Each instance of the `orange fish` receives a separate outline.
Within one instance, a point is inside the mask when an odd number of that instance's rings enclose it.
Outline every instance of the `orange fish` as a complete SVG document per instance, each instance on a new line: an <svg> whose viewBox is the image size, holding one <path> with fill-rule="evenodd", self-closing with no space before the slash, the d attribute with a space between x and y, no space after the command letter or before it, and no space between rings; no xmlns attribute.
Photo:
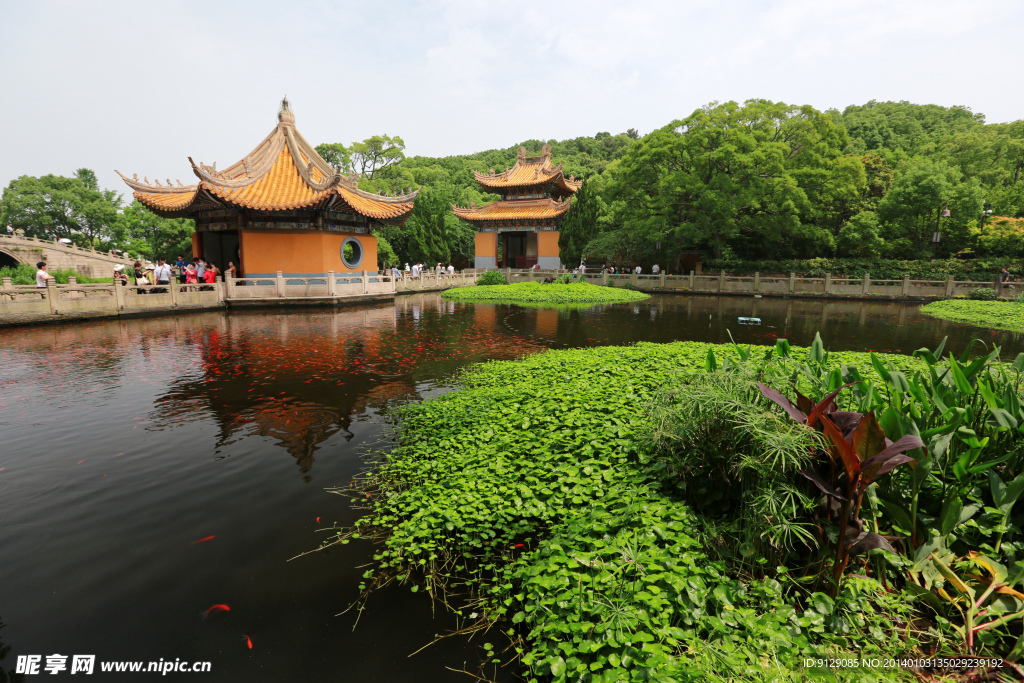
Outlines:
<svg viewBox="0 0 1024 683"><path fill-rule="evenodd" d="M79 463L75 463L77 464L81 464L86 460L84 459L81 460L77 462Z"/></svg>
<svg viewBox="0 0 1024 683"><path fill-rule="evenodd" d="M316 518L316 522L319 523L321 518L319 516Z"/></svg>
<svg viewBox="0 0 1024 683"><path fill-rule="evenodd" d="M253 648L253 644L252 643L251 638L246 635L244 637L247 643L248 649L252 649Z"/></svg>
<svg viewBox="0 0 1024 683"><path fill-rule="evenodd" d="M195 541L194 540L192 544L196 544L201 543L215 539L215 535L211 535L206 537L205 537Z"/></svg>
<svg viewBox="0 0 1024 683"><path fill-rule="evenodd" d="M204 618L208 616L211 612L220 611L230 611L229 605L221 604L215 604L201 614Z"/></svg>

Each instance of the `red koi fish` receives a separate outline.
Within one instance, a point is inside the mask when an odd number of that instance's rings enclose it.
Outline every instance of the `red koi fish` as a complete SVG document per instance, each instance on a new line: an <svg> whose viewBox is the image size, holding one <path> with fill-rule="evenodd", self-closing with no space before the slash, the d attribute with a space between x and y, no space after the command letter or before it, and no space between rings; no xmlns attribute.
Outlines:
<svg viewBox="0 0 1024 683"><path fill-rule="evenodd" d="M215 535L212 535L205 537L192 542L192 544L197 544L212 540L215 538Z"/></svg>
<svg viewBox="0 0 1024 683"><path fill-rule="evenodd" d="M252 643L251 638L246 635L242 637L244 637L248 647L248 649L252 649L253 648L253 644Z"/></svg>
<svg viewBox="0 0 1024 683"><path fill-rule="evenodd" d="M316 518L316 522L319 523L321 518L319 516Z"/></svg>
<svg viewBox="0 0 1024 683"><path fill-rule="evenodd" d="M221 604L215 604L201 614L205 619L208 615L213 612L223 611L227 612L230 611L229 605Z"/></svg>

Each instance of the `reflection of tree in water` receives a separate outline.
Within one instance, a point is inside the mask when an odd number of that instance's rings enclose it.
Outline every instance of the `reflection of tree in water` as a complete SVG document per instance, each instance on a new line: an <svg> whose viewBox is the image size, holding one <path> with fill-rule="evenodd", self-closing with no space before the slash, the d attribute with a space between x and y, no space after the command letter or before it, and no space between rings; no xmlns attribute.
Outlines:
<svg viewBox="0 0 1024 683"><path fill-rule="evenodd" d="M181 375L150 417L156 429L171 430L177 424L212 418L218 425L217 451L248 436L269 437L296 459L302 473L309 474L315 460L314 453L339 432L351 440L350 423L370 410L382 412L392 405L418 399L417 375L432 381L454 372L468 363L497 355L496 348L520 355L529 350L521 344L510 344L506 333L497 334L493 325L480 326L470 310L461 315L439 314L437 309L417 319L397 316L394 308L269 315L233 314L192 340L199 349L199 363Z"/></svg>
<svg viewBox="0 0 1024 683"><path fill-rule="evenodd" d="M5 625L0 618L0 683L21 683L26 677L22 674L13 673L14 663L4 663L11 650L11 646L4 643L2 631L5 627ZM11 672L7 671L10 666Z"/></svg>

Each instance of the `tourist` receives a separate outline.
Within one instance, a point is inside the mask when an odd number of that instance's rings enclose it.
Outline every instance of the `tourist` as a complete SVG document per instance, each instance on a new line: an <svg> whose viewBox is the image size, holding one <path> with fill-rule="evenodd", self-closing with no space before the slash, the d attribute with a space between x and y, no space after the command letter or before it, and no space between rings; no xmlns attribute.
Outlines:
<svg viewBox="0 0 1024 683"><path fill-rule="evenodd" d="M410 272L410 267L408 262L406 262L404 266L404 270L406 273Z"/></svg>
<svg viewBox="0 0 1024 683"><path fill-rule="evenodd" d="M118 264L114 266L113 281L115 285L119 284L123 286L127 285L129 280L128 275L124 273L124 264Z"/></svg>
<svg viewBox="0 0 1024 683"><path fill-rule="evenodd" d="M216 266L211 263L206 265L206 267L202 276L203 281L208 284L214 284L216 279L217 271L218 273ZM202 288L207 291L209 291L213 288L207 287Z"/></svg>
<svg viewBox="0 0 1024 683"><path fill-rule="evenodd" d="M146 285L150 284L147 279L146 273L143 269L142 261L136 260L133 265L134 275L136 281L136 285ZM146 290L139 288L138 293L142 294L146 293Z"/></svg>
<svg viewBox="0 0 1024 683"><path fill-rule="evenodd" d="M642 267L639 265L637 265L635 269L635 273L638 275L642 273Z"/></svg>
<svg viewBox="0 0 1024 683"><path fill-rule="evenodd" d="M203 258L195 259L196 267L196 274L198 279L203 279L204 277L207 265Z"/></svg>
<svg viewBox="0 0 1024 683"><path fill-rule="evenodd" d="M657 263L652 266L652 274L659 274L660 272L660 268Z"/></svg>
<svg viewBox="0 0 1024 683"><path fill-rule="evenodd" d="M452 264L450 262L447 267L448 274L450 278L454 277L455 270Z"/></svg>
<svg viewBox="0 0 1024 683"><path fill-rule="evenodd" d="M25 233L24 229L19 227L19 228L15 229L15 235L18 237L24 237Z"/></svg>
<svg viewBox="0 0 1024 683"><path fill-rule="evenodd" d="M68 238L61 238L57 241L61 244L67 246L73 244L72 240Z"/></svg>
<svg viewBox="0 0 1024 683"><path fill-rule="evenodd" d="M585 276L586 272L586 267L585 262L581 262L581 263L579 267L579 272L581 276Z"/></svg>
<svg viewBox="0 0 1024 683"><path fill-rule="evenodd" d="M42 261L37 262L36 284L37 288L47 288L47 280L54 280L55 277L46 272L47 266L46 262Z"/></svg>
<svg viewBox="0 0 1024 683"><path fill-rule="evenodd" d="M191 263L186 263L186 284L197 284L197 271L195 265Z"/></svg>
<svg viewBox="0 0 1024 683"><path fill-rule="evenodd" d="M154 272L155 279L157 285L169 285L171 276L171 266L167 265L166 258L160 258L159 263Z"/></svg>
<svg viewBox="0 0 1024 683"><path fill-rule="evenodd" d="M11 224L8 224L6 227L8 237L12 237L14 234L14 230Z"/></svg>
<svg viewBox="0 0 1024 683"><path fill-rule="evenodd" d="M232 279L236 279L238 277L237 272L237 267L232 263L234 262L229 261L228 268L226 272L228 276Z"/></svg>
<svg viewBox="0 0 1024 683"><path fill-rule="evenodd" d="M1009 273L1007 268L1004 267L1001 272L1001 282L1005 283L1009 283L1011 281L1011 277Z"/></svg>
<svg viewBox="0 0 1024 683"><path fill-rule="evenodd" d="M435 268L435 271L437 279L440 280L441 276L442 276L443 270L442 264L438 262Z"/></svg>
<svg viewBox="0 0 1024 683"><path fill-rule="evenodd" d="M175 267L177 271L179 280L179 284L185 284L185 269L186 263L183 258L183 257L179 255L175 263Z"/></svg>

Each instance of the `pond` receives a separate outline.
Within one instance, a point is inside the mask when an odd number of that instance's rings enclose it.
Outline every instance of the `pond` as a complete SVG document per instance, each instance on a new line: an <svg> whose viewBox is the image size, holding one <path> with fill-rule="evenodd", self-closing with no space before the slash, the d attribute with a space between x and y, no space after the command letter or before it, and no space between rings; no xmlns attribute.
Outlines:
<svg viewBox="0 0 1024 683"><path fill-rule="evenodd" d="M0 671L12 671L17 654L95 654L98 661L210 661L209 681L292 680L470 680L459 669L475 670L475 644L453 637L408 656L457 624L440 610L435 616L425 595L392 588L373 596L354 630L356 612L339 615L358 595L358 583L373 550L364 542L292 559L319 544L318 528L355 521L360 512L324 489L349 482L364 466L367 451L385 444L384 412L394 404L439 394L459 368L488 359L509 359L546 349L675 340L728 341L728 329L739 343L772 343L777 335L806 346L820 329L827 348L908 352L950 336L950 348L960 350L973 338L1002 345L1005 359L1024 350L1022 335L981 330L923 316L914 305L664 295L634 304L563 310L446 302L434 293L399 297L395 305L354 309L199 314L0 331L0 622L0 649L12 648ZM738 317L760 318L758 325L738 324ZM231 610L201 615L215 604Z"/></svg>

